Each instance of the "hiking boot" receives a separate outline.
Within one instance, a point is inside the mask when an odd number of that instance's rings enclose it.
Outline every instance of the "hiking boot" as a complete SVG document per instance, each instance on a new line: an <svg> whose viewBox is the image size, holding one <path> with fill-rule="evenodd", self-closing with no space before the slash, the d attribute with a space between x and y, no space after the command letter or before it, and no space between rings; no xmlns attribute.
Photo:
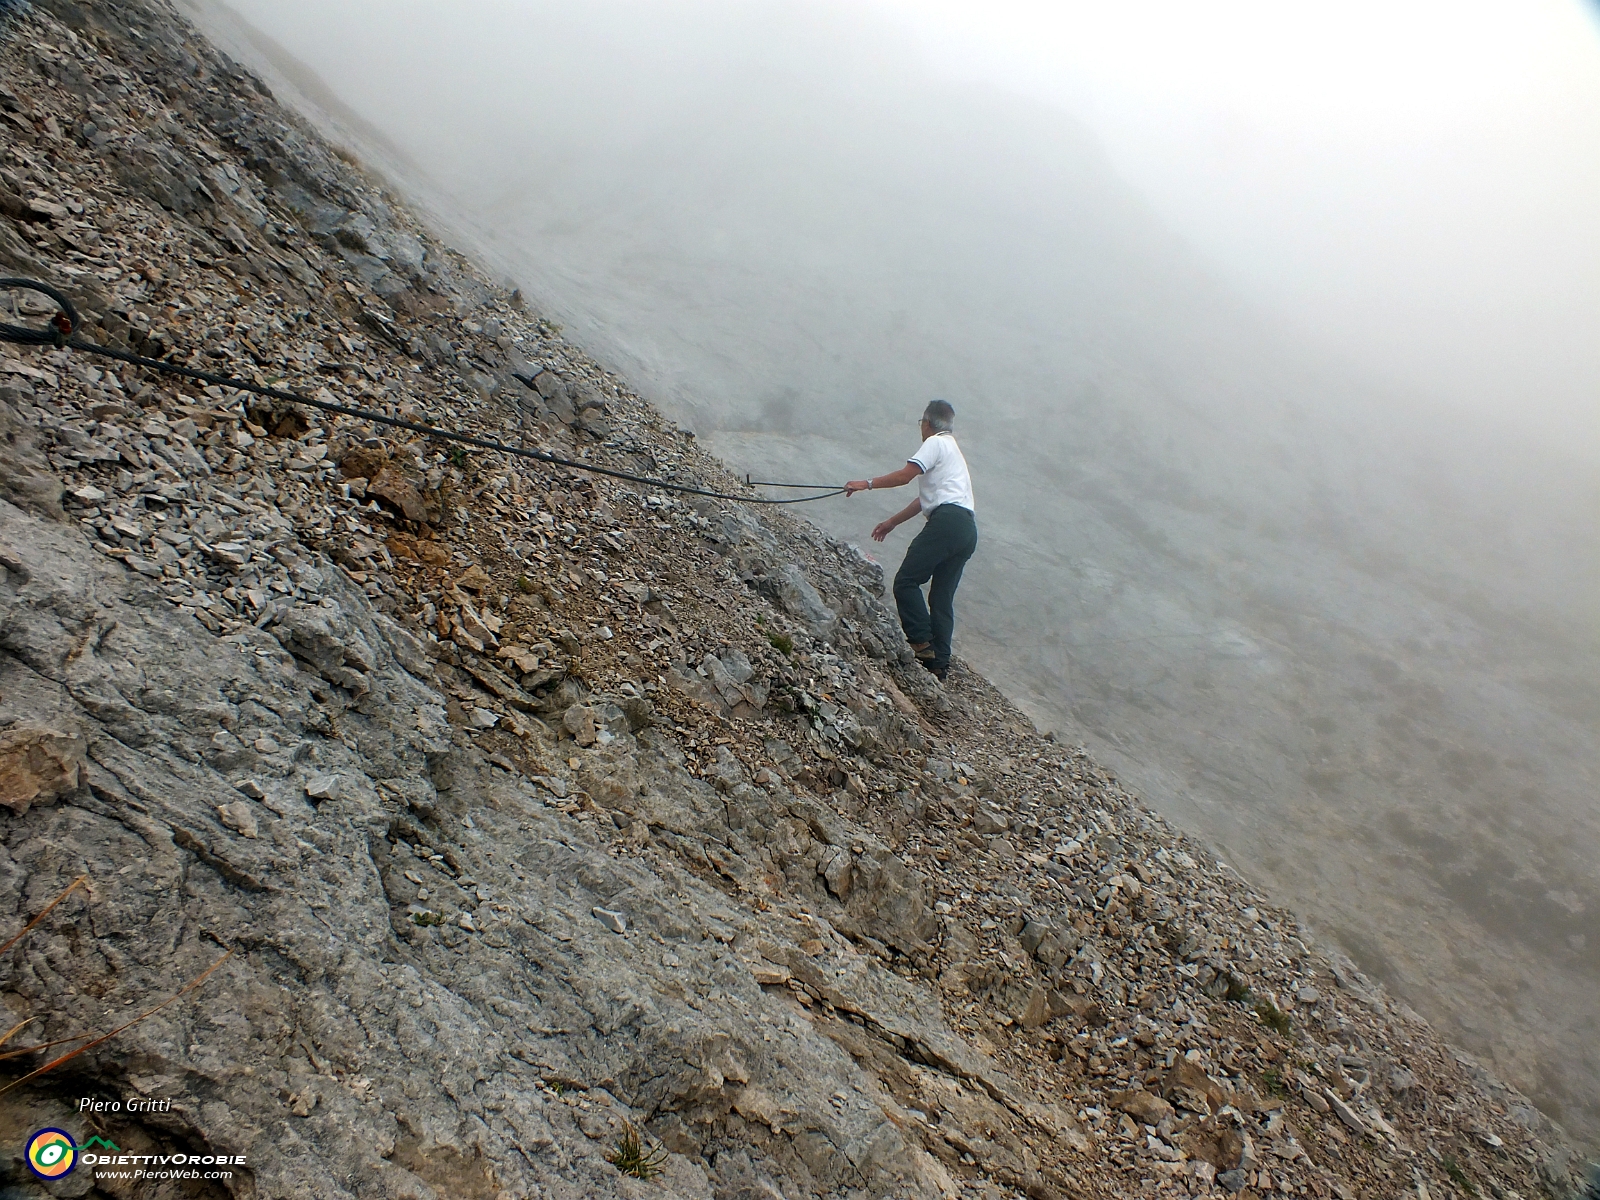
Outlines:
<svg viewBox="0 0 1600 1200"><path fill-rule="evenodd" d="M923 660L922 664L932 675L941 682L945 681L947 677L949 668L948 665L940 666L936 665L930 660Z"/></svg>
<svg viewBox="0 0 1600 1200"><path fill-rule="evenodd" d="M930 663L936 658L936 653L930 643L917 643L909 645L916 659L925 665Z"/></svg>

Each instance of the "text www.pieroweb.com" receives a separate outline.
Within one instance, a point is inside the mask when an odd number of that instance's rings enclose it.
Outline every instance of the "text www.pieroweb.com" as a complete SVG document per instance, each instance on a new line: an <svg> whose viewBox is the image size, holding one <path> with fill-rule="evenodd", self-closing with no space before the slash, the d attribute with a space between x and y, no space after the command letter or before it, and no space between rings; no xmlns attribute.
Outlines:
<svg viewBox="0 0 1600 1200"><path fill-rule="evenodd" d="M157 1180L230 1180L233 1175L232 1170L218 1169L218 1165L242 1161L243 1156L216 1155L89 1155L83 1157L83 1164L95 1166L96 1179Z"/></svg>

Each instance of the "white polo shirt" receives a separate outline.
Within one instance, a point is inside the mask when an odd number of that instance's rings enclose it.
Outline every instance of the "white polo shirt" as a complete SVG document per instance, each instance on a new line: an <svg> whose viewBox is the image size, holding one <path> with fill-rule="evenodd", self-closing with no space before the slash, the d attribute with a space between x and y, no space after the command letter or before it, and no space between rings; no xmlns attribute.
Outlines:
<svg viewBox="0 0 1600 1200"><path fill-rule="evenodd" d="M951 503L975 513L975 505L968 467L952 433L940 432L927 439L908 461L920 467L923 473L917 478L922 512L925 516L941 505Z"/></svg>

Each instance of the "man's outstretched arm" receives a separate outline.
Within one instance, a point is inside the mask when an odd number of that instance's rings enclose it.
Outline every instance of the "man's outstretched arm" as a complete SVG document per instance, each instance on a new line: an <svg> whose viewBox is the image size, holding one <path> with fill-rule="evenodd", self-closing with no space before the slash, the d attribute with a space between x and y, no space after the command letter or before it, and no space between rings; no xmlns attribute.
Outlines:
<svg viewBox="0 0 1600 1200"><path fill-rule="evenodd" d="M869 479L848 481L844 488L847 498L861 491L900 487L917 478L922 472L922 467L909 461L905 466L896 471Z"/></svg>
<svg viewBox="0 0 1600 1200"><path fill-rule="evenodd" d="M875 527L871 535L875 541L882 542L896 527L920 513L921 509L921 501L919 497L911 502L907 507Z"/></svg>

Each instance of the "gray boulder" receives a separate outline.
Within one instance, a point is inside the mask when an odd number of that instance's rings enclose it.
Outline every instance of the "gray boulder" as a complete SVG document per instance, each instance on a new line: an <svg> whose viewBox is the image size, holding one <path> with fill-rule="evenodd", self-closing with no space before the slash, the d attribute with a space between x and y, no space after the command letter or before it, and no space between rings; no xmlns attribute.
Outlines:
<svg viewBox="0 0 1600 1200"><path fill-rule="evenodd" d="M37 447L34 432L11 405L10 398L0 394L0 498L30 511L59 518L64 516L61 500L64 489ZM19 389L7 388L14 398L20 398L22 394Z"/></svg>
<svg viewBox="0 0 1600 1200"><path fill-rule="evenodd" d="M784 563L773 574L778 599L784 610L800 621L814 637L826 641L838 626L838 615L824 603L820 595L799 567L792 563Z"/></svg>

